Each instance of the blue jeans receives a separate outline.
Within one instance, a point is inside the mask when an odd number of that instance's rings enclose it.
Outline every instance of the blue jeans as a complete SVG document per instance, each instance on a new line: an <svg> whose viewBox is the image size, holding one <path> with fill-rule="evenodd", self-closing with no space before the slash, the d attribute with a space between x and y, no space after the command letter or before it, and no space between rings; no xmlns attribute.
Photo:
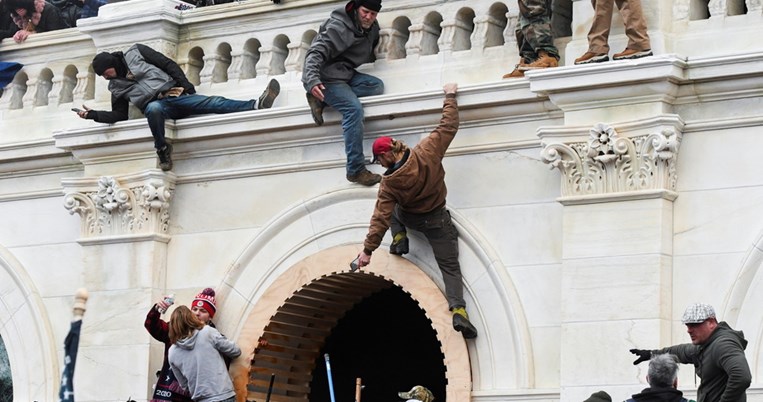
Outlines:
<svg viewBox="0 0 763 402"><path fill-rule="evenodd" d="M245 101L233 100L218 96L207 96L196 94L190 94L177 97L166 98L149 102L143 112L148 121L148 124L154 138L155 147L157 150L161 149L166 145L165 138L165 119L179 119L194 115L215 113L221 114L252 110L255 109L256 101L252 100Z"/></svg>
<svg viewBox="0 0 763 402"><path fill-rule="evenodd" d="M364 115L362 106L358 98L367 96L383 94L384 84L380 79L370 75L356 72L348 82L324 83L325 89L324 93L325 103L342 113L342 124L347 160L346 167L347 175L355 175L365 169L365 159L363 151L363 123Z"/></svg>

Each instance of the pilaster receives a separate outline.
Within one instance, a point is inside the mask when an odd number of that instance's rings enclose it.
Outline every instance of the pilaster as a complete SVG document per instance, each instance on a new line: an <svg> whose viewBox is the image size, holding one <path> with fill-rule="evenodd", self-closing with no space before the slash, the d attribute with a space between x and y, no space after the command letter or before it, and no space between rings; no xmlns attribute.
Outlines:
<svg viewBox="0 0 763 402"><path fill-rule="evenodd" d="M62 180L64 191L64 207L72 214L78 214L81 219L80 244L83 248L83 281L99 304L89 310L88 322L98 322L98 333L121 332L122 336L92 338L84 337L80 344L80 354L88 356L87 365L112 365L116 361L130 362L125 369L130 380L108 385L115 395L146 395L154 381L153 370L163 357L163 350L151 347L151 339L140 325L152 303L166 289L166 265L167 245L170 240L169 229L170 210L176 179L174 174L153 169L127 175L75 178ZM136 323L124 334L125 322Z"/></svg>
<svg viewBox="0 0 763 402"><path fill-rule="evenodd" d="M600 122L588 127L541 128L542 160L562 173L561 196L558 201L564 205L563 218L561 309L560 380L561 400L582 400L595 388L621 393L636 383L628 352L630 348L670 343L673 237L673 201L676 197L676 162L682 136L683 122L678 116L666 114L647 119L608 124Z"/></svg>

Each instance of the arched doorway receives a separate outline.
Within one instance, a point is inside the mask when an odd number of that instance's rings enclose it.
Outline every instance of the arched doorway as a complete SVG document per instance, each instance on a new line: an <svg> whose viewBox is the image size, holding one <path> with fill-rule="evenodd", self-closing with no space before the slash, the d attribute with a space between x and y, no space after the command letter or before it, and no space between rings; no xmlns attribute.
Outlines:
<svg viewBox="0 0 763 402"><path fill-rule="evenodd" d="M419 384L427 386L441 400L445 400L446 386L444 356L435 330L425 312L411 296L393 283L373 274L362 272L334 274L317 279L299 290L280 307L263 331L262 338L268 342L256 352L249 373L247 400L265 400L271 374L274 378L271 401L303 401L326 402L330 401L324 354L331 355L333 384L336 400L354 400L355 377L360 377L365 385L363 400L369 402L395 400L397 392Z"/></svg>

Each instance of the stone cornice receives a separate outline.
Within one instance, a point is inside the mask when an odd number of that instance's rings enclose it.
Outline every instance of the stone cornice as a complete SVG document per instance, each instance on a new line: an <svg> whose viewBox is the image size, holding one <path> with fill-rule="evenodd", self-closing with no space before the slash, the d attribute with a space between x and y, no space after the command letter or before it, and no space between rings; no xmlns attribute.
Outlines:
<svg viewBox="0 0 763 402"><path fill-rule="evenodd" d="M166 122L166 135L175 145L175 151L179 158L223 155L228 153L310 146L340 142L340 115L332 110L326 112L324 125L319 127L314 125L306 106L299 106L221 115L206 115ZM560 113L548 103L547 99L529 91L527 80L461 87L458 97L462 131L473 127L498 126L518 121L542 120L546 123L560 119ZM93 123L90 127L56 131L54 135L57 147L71 153L86 166L86 175L99 175L88 171L87 167L108 162L135 159L143 159L153 164L154 157L146 120L139 118L111 125ZM380 135L417 135L432 129L439 122L443 99L442 89L428 91L363 98L366 121L366 139ZM489 148L494 147L505 148L517 144L525 148L529 142L538 144L531 132L524 137L501 138L497 146L495 138L476 139L465 147Z"/></svg>
<svg viewBox="0 0 763 402"><path fill-rule="evenodd" d="M174 189L176 178L173 173L166 173L155 169L129 175L92 177L67 179L62 180L65 194L64 199L64 207L72 214L78 214L81 219L81 237L78 241L83 244L95 244L119 242L153 240L165 242L169 241L169 216L170 202Z"/></svg>

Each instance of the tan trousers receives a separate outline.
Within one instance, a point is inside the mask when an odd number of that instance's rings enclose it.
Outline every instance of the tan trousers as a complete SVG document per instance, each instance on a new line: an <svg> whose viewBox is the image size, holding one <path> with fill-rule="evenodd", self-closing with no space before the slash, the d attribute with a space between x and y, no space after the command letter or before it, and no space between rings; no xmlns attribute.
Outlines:
<svg viewBox="0 0 763 402"><path fill-rule="evenodd" d="M628 39L628 43L627 48L641 51L651 49L646 23L643 14L640 0L590 0L594 9L594 16L591 28L588 35L589 49L587 51L598 54L605 54L609 53L609 48L608 39L610 31L614 5L616 4L624 22L625 26L625 32Z"/></svg>

